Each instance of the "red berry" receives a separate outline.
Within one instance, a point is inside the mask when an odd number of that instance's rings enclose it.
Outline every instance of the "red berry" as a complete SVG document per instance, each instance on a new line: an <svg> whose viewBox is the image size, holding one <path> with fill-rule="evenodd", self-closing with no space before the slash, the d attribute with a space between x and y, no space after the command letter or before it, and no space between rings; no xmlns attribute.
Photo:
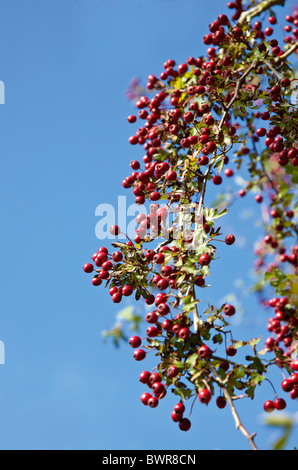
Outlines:
<svg viewBox="0 0 298 470"><path fill-rule="evenodd" d="M230 305L231 304L226 304L223 309L225 314L228 316L230 316L234 315L236 311L234 306Z"/></svg>
<svg viewBox="0 0 298 470"><path fill-rule="evenodd" d="M231 234L230 234L226 236L225 239L225 243L228 245L232 245L235 241L235 236Z"/></svg>
<svg viewBox="0 0 298 470"><path fill-rule="evenodd" d="M174 422L180 422L182 420L183 416L183 414L174 410L173 410L171 414L171 417Z"/></svg>
<svg viewBox="0 0 298 470"><path fill-rule="evenodd" d="M281 385L282 389L286 392L289 392L293 389L294 385L292 381L290 380L292 379L286 379L282 381Z"/></svg>
<svg viewBox="0 0 298 470"><path fill-rule="evenodd" d="M172 320L167 319L165 320L164 320L162 324L162 328L166 330L167 331L171 331L173 326L173 324Z"/></svg>
<svg viewBox="0 0 298 470"><path fill-rule="evenodd" d="M138 170L140 167L140 163L138 161L134 160L135 161L131 161L130 165L133 170Z"/></svg>
<svg viewBox="0 0 298 470"><path fill-rule="evenodd" d="M118 235L120 232L120 228L116 225L114 225L110 227L110 233L113 235Z"/></svg>
<svg viewBox="0 0 298 470"><path fill-rule="evenodd" d="M146 356L146 352L142 349L136 349L133 354L134 359L137 361L142 361Z"/></svg>
<svg viewBox="0 0 298 470"><path fill-rule="evenodd" d="M133 336L131 337L130 337L129 341L129 345L134 348L138 348L141 344L141 338L138 336Z"/></svg>
<svg viewBox="0 0 298 470"><path fill-rule="evenodd" d="M98 286L102 284L102 280L97 276L94 276L92 280L92 284L95 286Z"/></svg>
<svg viewBox="0 0 298 470"><path fill-rule="evenodd" d="M118 292L118 288L116 286L112 286L109 290L109 294L112 296L116 293Z"/></svg>
<svg viewBox="0 0 298 470"><path fill-rule="evenodd" d="M150 376L151 375L149 371L145 371L141 372L141 373L139 377L140 382L144 384L148 384Z"/></svg>
<svg viewBox="0 0 298 470"><path fill-rule="evenodd" d="M151 385L156 382L161 382L162 379L159 373L157 372L155 372L150 375L149 381Z"/></svg>
<svg viewBox="0 0 298 470"><path fill-rule="evenodd" d="M179 423L179 425L178 425L180 430L184 431L188 431L190 429L191 425L191 423L189 419L187 418L182 418Z"/></svg>
<svg viewBox="0 0 298 470"><path fill-rule="evenodd" d="M206 359L210 357L212 355L212 351L210 349L207 345L203 344L198 350L198 354L200 358Z"/></svg>
<svg viewBox="0 0 298 470"><path fill-rule="evenodd" d="M158 304L157 309L161 316L162 315L166 315L170 312L170 308L169 307L166 303L162 302Z"/></svg>
<svg viewBox="0 0 298 470"><path fill-rule="evenodd" d="M268 20L271 25L275 25L277 22L276 18L274 16L270 16L268 19Z"/></svg>
<svg viewBox="0 0 298 470"><path fill-rule="evenodd" d="M193 112L192 114L189 110L188 112L187 112L183 115L183 119L188 123L192 122L194 118Z"/></svg>
<svg viewBox="0 0 298 470"><path fill-rule="evenodd" d="M204 285L205 285L205 281L203 277L204 276L198 275L200 276L196 276L194 280L194 284L197 286L201 286L200 287Z"/></svg>
<svg viewBox="0 0 298 470"><path fill-rule="evenodd" d="M179 374L179 369L174 365L170 365L167 370L167 373L168 377L174 378L175 377Z"/></svg>
<svg viewBox="0 0 298 470"><path fill-rule="evenodd" d="M274 401L268 400L264 403L264 411L268 413L270 413L274 411L275 407L274 403L272 402Z"/></svg>
<svg viewBox="0 0 298 470"><path fill-rule="evenodd" d="M154 337L158 335L160 331L158 327L150 326L152 327L148 327L146 331L147 336L150 338L150 337Z"/></svg>
<svg viewBox="0 0 298 470"><path fill-rule="evenodd" d="M190 332L188 328L184 327L180 329L178 335L181 338L185 340L189 339L190 335Z"/></svg>
<svg viewBox="0 0 298 470"><path fill-rule="evenodd" d="M266 339L265 344L265 345L268 350L272 350L276 344L276 342L274 338L270 337Z"/></svg>
<svg viewBox="0 0 298 470"><path fill-rule="evenodd" d="M158 281L157 286L157 288L161 290L164 290L168 288L169 284L167 280L168 279L162 278Z"/></svg>
<svg viewBox="0 0 298 470"><path fill-rule="evenodd" d="M226 349L226 354L229 356L233 356L237 353L237 349L230 345L230 347L229 345Z"/></svg>
<svg viewBox="0 0 298 470"><path fill-rule="evenodd" d="M156 323L158 319L158 317L156 313L154 312L150 312L146 314L145 318L148 323Z"/></svg>
<svg viewBox="0 0 298 470"><path fill-rule="evenodd" d="M102 269L105 271L109 271L113 268L113 264L109 261L105 261L102 265Z"/></svg>
<svg viewBox="0 0 298 470"><path fill-rule="evenodd" d="M156 253L153 258L153 261L157 264L163 264L165 258L163 254L161 253Z"/></svg>
<svg viewBox="0 0 298 470"><path fill-rule="evenodd" d="M99 252L95 258L95 260L94 261L97 267L101 267L103 263L107 261L107 253L103 252Z"/></svg>
<svg viewBox="0 0 298 470"><path fill-rule="evenodd" d="M230 177L232 177L234 174L233 170L229 168L224 170L225 176Z"/></svg>
<svg viewBox="0 0 298 470"><path fill-rule="evenodd" d="M211 399L211 395L210 391L206 388L203 388L198 394L198 398L201 403L207 404L209 403Z"/></svg>
<svg viewBox="0 0 298 470"><path fill-rule="evenodd" d="M222 361L219 366L224 372L227 372L229 368L229 363L225 361Z"/></svg>
<svg viewBox="0 0 298 470"><path fill-rule="evenodd" d="M158 406L159 401L157 397L153 397L151 396L148 401L148 406L152 408L154 408Z"/></svg>
<svg viewBox="0 0 298 470"><path fill-rule="evenodd" d="M266 129L264 128L261 128L257 129L256 133L258 137L262 137L266 135Z"/></svg>
<svg viewBox="0 0 298 470"><path fill-rule="evenodd" d="M93 270L94 269L92 264L90 263L86 263L83 268L83 270L87 273L91 273Z"/></svg>
<svg viewBox="0 0 298 470"><path fill-rule="evenodd" d="M183 414L185 410L185 406L184 406L183 402L180 402L174 405L174 411L176 411Z"/></svg>
<svg viewBox="0 0 298 470"><path fill-rule="evenodd" d="M139 141L138 137L135 135L133 137L132 135L129 139L129 143L132 145L136 145Z"/></svg>
<svg viewBox="0 0 298 470"><path fill-rule="evenodd" d="M141 396L141 400L144 405L148 405L148 401L151 397L151 394L147 392L143 393Z"/></svg>
<svg viewBox="0 0 298 470"><path fill-rule="evenodd" d="M113 294L112 297L112 301L115 303L120 303L122 299L122 295L118 292L117 292Z"/></svg>
<svg viewBox="0 0 298 470"><path fill-rule="evenodd" d="M117 251L112 254L112 258L114 262L119 262L123 260L123 256L121 252L119 251Z"/></svg>
<svg viewBox="0 0 298 470"><path fill-rule="evenodd" d="M199 264L201 264L203 266L209 265L211 261L211 258L209 254L207 253L202 254L199 258Z"/></svg>
<svg viewBox="0 0 298 470"><path fill-rule="evenodd" d="M276 410L282 410L286 408L286 403L284 399L280 398L276 398L274 402L274 406Z"/></svg>
<svg viewBox="0 0 298 470"><path fill-rule="evenodd" d="M216 405L221 409L225 408L226 404L226 399L222 396L218 396L216 400Z"/></svg>
<svg viewBox="0 0 298 470"><path fill-rule="evenodd" d="M222 177L219 175L215 175L212 179L213 183L216 185L220 185L222 182Z"/></svg>
<svg viewBox="0 0 298 470"><path fill-rule="evenodd" d="M293 373L290 377L291 382L292 380L293 385L298 385L298 373Z"/></svg>
<svg viewBox="0 0 298 470"><path fill-rule="evenodd" d="M133 292L133 288L131 286L127 285L123 287L122 290L122 294L125 296L130 296Z"/></svg>
<svg viewBox="0 0 298 470"><path fill-rule="evenodd" d="M268 27L264 30L264 34L267 36L271 36L273 33L273 28L269 27Z"/></svg>
<svg viewBox="0 0 298 470"><path fill-rule="evenodd" d="M232 34L234 38L240 38L242 36L243 32L241 28L239 27L234 27L231 32L231 34Z"/></svg>
<svg viewBox="0 0 298 470"><path fill-rule="evenodd" d="M296 360L291 361L290 366L292 370L296 372L297 370L298 372L298 359L294 359Z"/></svg>
<svg viewBox="0 0 298 470"><path fill-rule="evenodd" d="M176 181L177 179L177 173L173 170L172 170L168 172L166 176L166 179L169 181Z"/></svg>
<svg viewBox="0 0 298 470"><path fill-rule="evenodd" d="M154 393L154 394L159 395L165 390L165 388L163 384L159 381L152 383L152 387L151 387Z"/></svg>

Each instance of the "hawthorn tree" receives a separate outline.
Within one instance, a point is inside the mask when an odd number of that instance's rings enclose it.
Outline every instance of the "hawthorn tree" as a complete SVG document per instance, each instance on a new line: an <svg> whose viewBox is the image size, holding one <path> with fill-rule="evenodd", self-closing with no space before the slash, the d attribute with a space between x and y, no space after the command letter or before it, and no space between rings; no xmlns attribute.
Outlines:
<svg viewBox="0 0 298 470"><path fill-rule="evenodd" d="M298 399L298 359L294 359L297 346L297 304L298 232L295 220L297 206L298 156L297 82L291 59L298 51L298 9L279 20L274 10L277 5L284 6L286 0L236 0L227 4L232 17L220 14L210 25L202 40L207 49L205 56L188 58L179 65L172 59L167 60L159 77L149 74L146 92L136 99L136 114L128 116L129 123L139 123L136 131L129 139L130 145L140 145L145 152L142 161L131 160L131 174L124 179L121 186L132 190L136 202L143 209L136 217L137 227L133 239L127 235L127 242L114 241L112 254L102 246L84 266L84 271L93 274L92 285L106 284L114 304L134 294L135 299L151 307L144 315L147 325L145 338L135 334L128 339L136 361L143 361L149 352L156 355L156 367L150 371L144 370L138 378L147 388L140 398L144 405L155 408L171 389L179 398L170 416L183 432L191 428L190 415L186 413L187 406L197 400L207 405L214 396L218 408L229 406L237 426L255 450L255 436L246 430L236 410L235 400L254 397L256 387L262 384L272 366L279 368L283 379L281 385L291 401ZM231 334L231 317L238 314L235 305L226 303L218 307L199 308L200 290L212 286L212 273L218 262L216 255L218 243L237 244L234 234L222 234L218 219L226 214L234 199L243 197L250 192L254 192L256 204L262 204L265 237L258 243L256 251L257 291L271 294L262 304L273 311L267 325L268 335L263 348L259 347L261 337L236 341ZM225 178L230 178L244 167L250 178L238 194L224 194ZM275 392L274 398L264 402L264 410L268 413L286 408L286 401ZM205 198L209 185L218 188L220 196L215 206L207 207ZM282 26L284 33L283 43L274 37L274 25ZM245 359L237 362L237 353L243 347L251 348ZM112 225L109 232L116 237L125 232L125 228ZM147 201L149 205L148 213L143 210Z"/></svg>

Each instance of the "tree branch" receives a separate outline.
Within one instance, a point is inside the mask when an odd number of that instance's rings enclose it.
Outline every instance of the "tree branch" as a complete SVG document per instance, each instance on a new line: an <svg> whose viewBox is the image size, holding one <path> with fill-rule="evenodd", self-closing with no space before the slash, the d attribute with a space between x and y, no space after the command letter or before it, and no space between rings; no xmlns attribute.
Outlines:
<svg viewBox="0 0 298 470"><path fill-rule="evenodd" d="M275 58L275 61L278 62L285 59L291 54L296 51L296 50L298 47L298 41L296 41L288 50L281 55Z"/></svg>
<svg viewBox="0 0 298 470"><path fill-rule="evenodd" d="M245 427L243 425L240 419L235 407L232 399L228 391L223 385L222 381L215 368L211 365L210 364L210 369L213 375L215 380L221 388L224 396L231 410L236 426L248 440L253 450L258 450L258 449L254 442L255 434L249 434Z"/></svg>
<svg viewBox="0 0 298 470"><path fill-rule="evenodd" d="M238 25L240 26L246 22L250 22L252 18L261 14L262 12L267 10L271 8L276 5L279 5L284 6L285 2L285 0L265 0L253 7L249 10L243 12L240 17L238 21Z"/></svg>
<svg viewBox="0 0 298 470"><path fill-rule="evenodd" d="M239 94L240 88L243 82L247 76L253 69L257 67L258 63L258 60L255 60L246 70L236 82L236 85L234 94L227 106L225 108L223 114L219 123L218 128L219 132L221 131L224 123L229 111L237 99ZM214 162L214 157L210 162L208 166L204 175L203 187L202 188L201 195L199 203L198 212L200 214L204 203L204 199L206 190L207 179L211 169ZM216 157L216 152L213 156Z"/></svg>

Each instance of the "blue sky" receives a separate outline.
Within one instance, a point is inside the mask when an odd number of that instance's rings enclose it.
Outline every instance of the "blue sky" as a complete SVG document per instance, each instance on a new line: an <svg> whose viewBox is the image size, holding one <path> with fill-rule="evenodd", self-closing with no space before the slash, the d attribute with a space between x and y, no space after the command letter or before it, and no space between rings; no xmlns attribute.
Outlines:
<svg viewBox="0 0 298 470"><path fill-rule="evenodd" d="M212 401L209 406L194 407L192 431L183 434L169 418L175 397L168 396L155 410L144 407L138 399L145 388L138 382L139 373L150 364L137 364L132 358L132 350L126 344L119 350L103 342L102 331L111 327L119 309L130 304L113 305L107 291L92 286L82 267L102 243L95 237L95 208L102 203L117 204L117 195L127 195L120 182L130 173L129 161L142 157L139 150L127 144L133 129L125 119L134 110L124 95L130 80L137 75L145 85L148 73L160 74L164 60L171 58L183 63L188 56L205 54L201 39L211 21L227 9L221 0L209 0L207 9L194 0L11 0L0 4L0 79L5 83L5 104L0 107L0 145L1 163L0 186L1 214L1 282L0 339L5 345L5 365L0 365L0 449L240 449L249 447L235 427L228 409L218 410ZM246 198L224 222L224 228L244 242L234 248L223 246L220 250L221 262L213 278L213 287L205 299L217 302L228 293L240 294L234 279L251 282L250 274L253 262L251 255L253 218L259 216L251 198ZM272 394L269 384L259 391L256 402L239 402L239 411L248 430L257 431L259 447L270 448L273 433L263 425L262 403ZM249 338L258 334L267 314L260 310L254 296L245 297L245 316L235 321L236 334ZM243 214L250 216L251 220L243 219ZM289 411L294 409L294 404L289 403Z"/></svg>

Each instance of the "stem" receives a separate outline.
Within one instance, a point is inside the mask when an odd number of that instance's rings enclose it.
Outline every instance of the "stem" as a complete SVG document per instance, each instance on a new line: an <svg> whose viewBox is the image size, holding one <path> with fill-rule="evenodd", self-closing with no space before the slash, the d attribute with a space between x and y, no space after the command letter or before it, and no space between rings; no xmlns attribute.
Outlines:
<svg viewBox="0 0 298 470"><path fill-rule="evenodd" d="M219 123L218 128L219 132L222 130L224 123L229 111L237 99L239 94L240 88L243 82L247 76L253 69L257 67L258 63L258 60L255 60L246 70L236 82L236 85L234 95L228 104L225 108L223 114ZM204 199L206 190L207 179L213 164L213 160L212 158L205 172L204 177L203 186L199 203L198 212L200 214L204 203ZM216 153L213 155L216 156Z"/></svg>
<svg viewBox="0 0 298 470"><path fill-rule="evenodd" d="M275 60L277 62L286 58L295 51L298 47L298 41L296 41L285 53L280 56L276 57Z"/></svg>
<svg viewBox="0 0 298 470"><path fill-rule="evenodd" d="M255 433L251 435L246 429L243 425L237 412L232 399L228 391L223 385L219 375L214 367L210 365L210 369L213 374L215 379L218 384L222 389L223 394L226 400L230 407L236 426L248 440L253 450L258 450L258 449L254 442L255 434Z"/></svg>
<svg viewBox="0 0 298 470"><path fill-rule="evenodd" d="M197 308L197 305L196 305L192 313L193 313L193 321L194 331L196 334L199 330L199 327L200 321ZM194 285L190 285L191 289L190 291L193 298L194 299L196 299L195 290L195 289Z"/></svg>
<svg viewBox="0 0 298 470"><path fill-rule="evenodd" d="M276 5L279 5L284 6L285 2L285 0L265 0L253 7L249 10L243 12L240 17L237 24L240 26L247 21L248 22L250 22L252 18L259 15L264 11L269 9Z"/></svg>

